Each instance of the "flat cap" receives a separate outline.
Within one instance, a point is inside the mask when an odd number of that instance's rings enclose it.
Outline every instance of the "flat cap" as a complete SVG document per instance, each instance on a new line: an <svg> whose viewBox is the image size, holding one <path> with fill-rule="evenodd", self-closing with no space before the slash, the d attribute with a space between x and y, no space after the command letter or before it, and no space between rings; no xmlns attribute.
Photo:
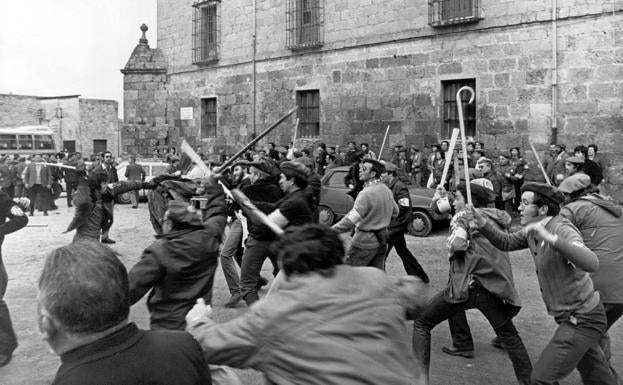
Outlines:
<svg viewBox="0 0 623 385"><path fill-rule="evenodd" d="M296 175L303 179L307 179L309 176L309 172L308 168L299 162L293 161L283 161L280 165L281 172L289 178L290 178Z"/></svg>
<svg viewBox="0 0 623 385"><path fill-rule="evenodd" d="M251 162L247 164L251 167L254 167L259 170L265 173L270 175L272 174L273 166L270 162L265 159L262 159L262 160Z"/></svg>
<svg viewBox="0 0 623 385"><path fill-rule="evenodd" d="M173 200L168 203L167 210L165 214L165 218L179 224L183 224L190 227L202 227L203 225L199 214L194 207L189 204L191 203L178 200Z"/></svg>
<svg viewBox="0 0 623 385"><path fill-rule="evenodd" d="M397 167L394 163L385 161L383 162L382 162L384 166L386 171L389 172L393 172L397 171Z"/></svg>
<svg viewBox="0 0 623 385"><path fill-rule="evenodd" d="M477 164L480 163L489 163L487 164L491 165L493 164L492 160L483 156L477 160Z"/></svg>
<svg viewBox="0 0 623 385"><path fill-rule="evenodd" d="M590 178L587 174L581 173L576 173L564 179L560 184L558 188L558 192L559 191L566 194L570 194L577 191L581 190L589 186L591 182Z"/></svg>
<svg viewBox="0 0 623 385"><path fill-rule="evenodd" d="M565 159L565 162L567 162L575 164L582 164L585 162L583 158L574 156L573 157L569 157Z"/></svg>
<svg viewBox="0 0 623 385"><path fill-rule="evenodd" d="M561 203L564 201L564 197L561 192L559 192L557 188L549 185L545 183L532 182L528 182L523 184L520 190L522 193L526 191L531 191L540 195L556 203Z"/></svg>

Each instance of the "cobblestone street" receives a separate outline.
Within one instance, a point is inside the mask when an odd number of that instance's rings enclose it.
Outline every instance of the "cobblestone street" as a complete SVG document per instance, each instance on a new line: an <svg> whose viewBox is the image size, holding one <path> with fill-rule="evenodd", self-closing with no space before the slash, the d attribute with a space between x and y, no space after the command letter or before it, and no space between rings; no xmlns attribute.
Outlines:
<svg viewBox="0 0 623 385"><path fill-rule="evenodd" d="M63 198L56 201L60 208L45 218L40 212L30 219L30 225L48 224L48 227L29 227L7 237L2 250L10 279L6 299L9 306L20 344L11 363L0 370L0 385L33 384L50 384L60 363L41 338L37 327L36 310L36 286L46 252L71 241L73 234L62 234L73 215L73 209L67 208ZM498 385L515 383L512 367L506 355L492 347L489 343L494 332L480 313L470 311L468 315L474 336L476 357L472 359L454 358L441 353L441 347L449 343L449 334L446 322L433 331L431 385L461 384L481 384L486 383ZM517 286L524 306L516 319L516 324L534 362L554 330L554 322L546 313L540 294L531 257L526 251L511 254ZM147 204L141 203L139 210L132 210L129 205L116 205L115 210L115 221L110 236L118 242L112 247L121 254L121 258L128 268L137 261L142 251L153 239L153 231L148 218ZM433 286L439 290L446 283L448 264L444 248L446 231L438 230L427 239L408 237L408 244L431 277ZM221 322L232 318L246 310L244 306L234 309L225 309L222 305L229 297L224 278L219 267L216 278L213 304L215 318ZM619 322L611 332L614 367L623 371L623 322ZM132 308L131 319L143 327L148 327L148 314L143 300ZM399 259L393 252L388 261L388 272L393 275L405 274ZM262 376L252 371L240 371L244 384L263 384ZM580 384L579 376L575 373L562 384ZM264 275L268 277L272 269L266 263Z"/></svg>

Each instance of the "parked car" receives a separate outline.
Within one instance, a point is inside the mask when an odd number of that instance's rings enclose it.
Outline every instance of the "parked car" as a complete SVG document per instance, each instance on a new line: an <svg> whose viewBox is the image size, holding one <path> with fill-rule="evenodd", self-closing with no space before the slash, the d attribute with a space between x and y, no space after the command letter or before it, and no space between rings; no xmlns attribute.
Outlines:
<svg viewBox="0 0 623 385"><path fill-rule="evenodd" d="M145 181L149 181L156 176L166 173L170 165L168 163L150 159L137 159L137 164L141 165L145 171L146 174ZM125 176L126 168L129 162L123 161L117 165L118 180L123 181L128 180ZM117 196L117 202L123 204L128 204L131 202L130 195L130 191ZM142 189L139 192L139 199L146 199L148 192Z"/></svg>
<svg viewBox="0 0 623 385"><path fill-rule="evenodd" d="M320 223L330 226L339 220L352 209L354 202L353 198L347 194L349 189L345 184L345 178L349 172L349 167L338 167L329 170L323 177L321 181L320 203L318 208L319 212L319 219ZM413 211L413 218L408 227L409 234L420 237L425 237L429 235L435 223L445 222L450 219L449 215L440 215L434 212L431 208L431 204L434 193L433 189L418 187L409 187Z"/></svg>

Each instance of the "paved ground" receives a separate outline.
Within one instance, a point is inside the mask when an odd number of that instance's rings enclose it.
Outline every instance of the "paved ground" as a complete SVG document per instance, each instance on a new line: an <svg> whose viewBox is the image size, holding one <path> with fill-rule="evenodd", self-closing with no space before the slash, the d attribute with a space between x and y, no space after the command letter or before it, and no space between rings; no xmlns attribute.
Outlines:
<svg viewBox="0 0 623 385"><path fill-rule="evenodd" d="M30 227L6 238L2 251L10 277L7 298L20 343L11 364L0 370L0 385L33 384L50 384L60 361L40 338L36 317L36 285L46 252L71 241L72 234L62 234L74 212L59 200L60 209L46 218L39 213L30 219L30 225L45 224L49 227ZM447 356L441 352L441 347L449 343L449 334L446 322L433 331L431 385L466 384L481 384L485 382L496 385L516 384L510 362L506 356L488 344L494 333L484 318L478 312L468 312L476 347L476 357L472 360ZM524 306L515 321L533 360L537 357L554 331L554 321L547 315L541 299L531 258L527 252L517 252L511 254L515 277ZM110 235L119 242L113 247L119 252L124 263L129 267L137 261L141 252L153 239L146 204L142 205L137 211L126 205L116 206L116 221ZM426 239L408 237L408 243L431 277L433 287L441 289L447 280L448 268L447 257L444 250L445 231L439 230ZM243 306L237 309L226 309L221 306L229 297L221 270L219 268L216 279L214 298L215 317L221 322L230 319L246 310ZM623 372L623 321L611 331L614 355L613 365ZM148 316L143 300L132 308L131 319L143 327L147 327ZM263 384L262 376L256 372L248 370L239 372L245 384ZM392 254L388 262L388 272L393 275L403 275L404 271L397 256ZM580 384L579 376L575 373L562 384ZM267 263L264 275L268 277L271 270Z"/></svg>

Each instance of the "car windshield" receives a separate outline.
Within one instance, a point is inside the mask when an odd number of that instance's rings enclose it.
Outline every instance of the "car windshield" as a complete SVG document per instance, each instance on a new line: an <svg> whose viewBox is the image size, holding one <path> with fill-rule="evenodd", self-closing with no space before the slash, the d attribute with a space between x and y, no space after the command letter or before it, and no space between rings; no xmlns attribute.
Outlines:
<svg viewBox="0 0 623 385"><path fill-rule="evenodd" d="M326 185L330 187L346 187L345 184L344 180L347 174L347 172L343 171L336 171L330 176L328 181L327 181Z"/></svg>

